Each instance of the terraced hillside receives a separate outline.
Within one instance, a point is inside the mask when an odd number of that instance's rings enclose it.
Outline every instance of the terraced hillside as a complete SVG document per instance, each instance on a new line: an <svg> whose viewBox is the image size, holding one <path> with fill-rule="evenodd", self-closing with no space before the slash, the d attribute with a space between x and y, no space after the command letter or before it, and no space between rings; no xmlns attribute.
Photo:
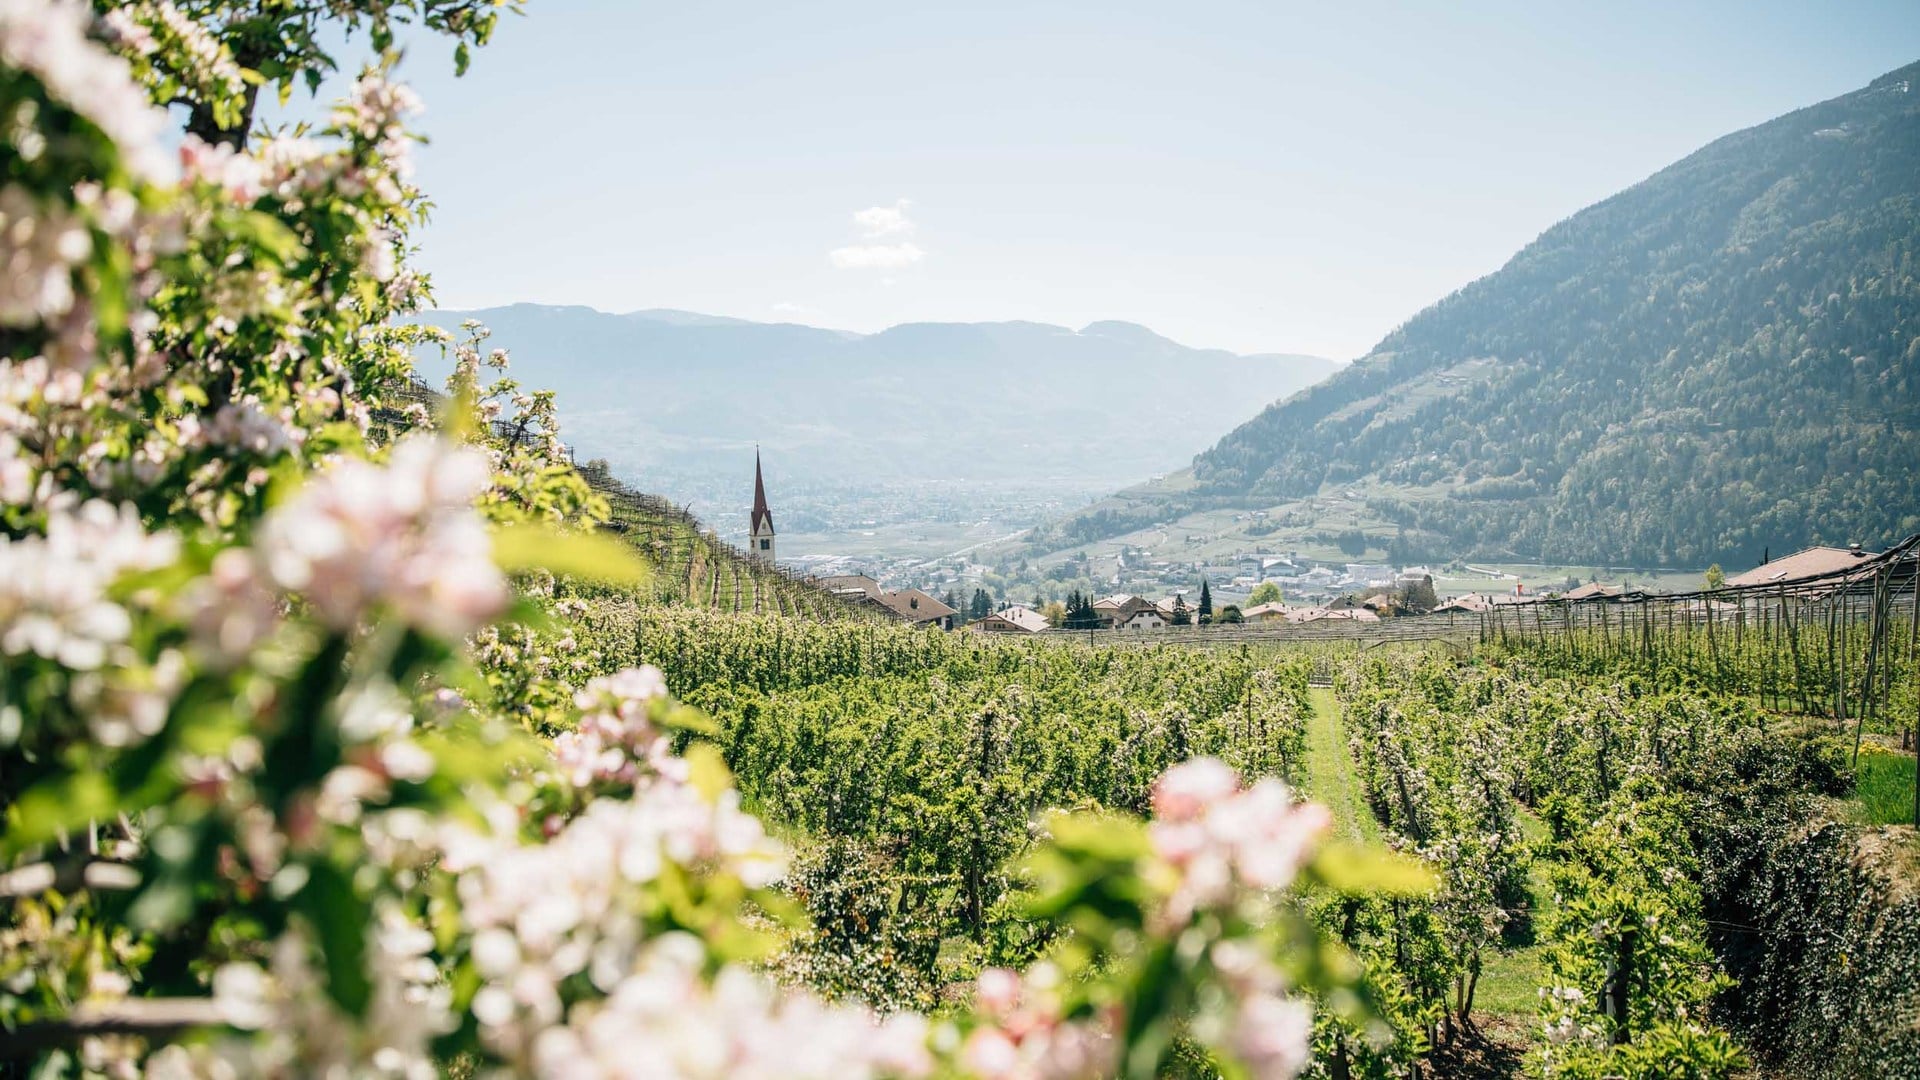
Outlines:
<svg viewBox="0 0 1920 1080"><path fill-rule="evenodd" d="M654 569L650 601L724 612L778 615L821 621L894 621L884 609L852 604L826 590L751 559L721 539L686 510L661 497L637 491L614 477L604 460L575 465L592 488L607 500L613 512L608 528L636 546ZM415 376L405 397L437 411L444 401L443 395ZM375 418L397 431L406 421L397 413ZM496 430L509 439L517 437L512 421L496 421Z"/></svg>
<svg viewBox="0 0 1920 1080"><path fill-rule="evenodd" d="M579 466L579 471L613 508L609 527L635 545L654 567L653 600L724 612L780 615L822 621L851 619L888 620L881 610L853 605L826 590L749 558L706 528L691 514L662 497L638 492L613 477L603 462L593 462Z"/></svg>

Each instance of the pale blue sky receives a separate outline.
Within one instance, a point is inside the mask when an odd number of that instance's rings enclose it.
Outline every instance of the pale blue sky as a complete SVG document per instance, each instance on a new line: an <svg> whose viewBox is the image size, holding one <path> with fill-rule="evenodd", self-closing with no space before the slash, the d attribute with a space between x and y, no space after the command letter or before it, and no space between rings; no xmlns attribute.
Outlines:
<svg viewBox="0 0 1920 1080"><path fill-rule="evenodd" d="M1920 56L1920 3L1811 0L1793 3L1021 3L638 4L608 0L532 0L457 81L441 42L416 42L403 71L428 100L420 179L438 206L422 254L445 307L475 307L527 299L621 310L655 306L867 330L909 320L1135 320L1192 345L1356 357L1407 316L1502 262L1546 227L1726 133L1855 88Z"/></svg>

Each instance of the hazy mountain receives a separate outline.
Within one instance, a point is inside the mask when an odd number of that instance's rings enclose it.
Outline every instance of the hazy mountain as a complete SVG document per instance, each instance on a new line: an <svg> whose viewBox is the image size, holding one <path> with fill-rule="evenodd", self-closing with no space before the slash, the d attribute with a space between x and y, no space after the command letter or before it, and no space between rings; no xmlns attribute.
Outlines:
<svg viewBox="0 0 1920 1080"><path fill-rule="evenodd" d="M482 320L514 358L511 374L526 386L557 390L567 436L583 457L607 457L616 472L644 488L686 497L720 486L739 489L757 442L767 454L769 470L789 485L828 484L843 488L928 480L1063 482L1098 490L1186 464L1224 426L1328 375L1338 364L1306 355L1252 355L1188 348L1134 324L1102 321L1078 330L1035 323L907 324L869 335L663 310L609 314L582 307L519 304L486 310L431 312L422 321L452 328L468 317ZM422 358L434 378L446 365Z"/></svg>
<svg viewBox="0 0 1920 1080"><path fill-rule="evenodd" d="M1349 369L1264 411L1197 458L1191 472L1062 524L1053 539L1087 539L1204 508L1281 506L1336 496L1365 507L1377 536L1407 529L1402 546L1416 552L1494 552L1582 564L1743 562L1809 542L1883 541L1920 530L1920 63L1875 80L1869 87L1718 140L1647 180L1554 226L1500 269L1415 316Z"/></svg>

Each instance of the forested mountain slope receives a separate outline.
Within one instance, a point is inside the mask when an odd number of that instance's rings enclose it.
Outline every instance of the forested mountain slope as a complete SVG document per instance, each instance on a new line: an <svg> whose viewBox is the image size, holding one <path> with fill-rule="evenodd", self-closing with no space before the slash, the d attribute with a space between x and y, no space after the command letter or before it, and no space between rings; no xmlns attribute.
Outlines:
<svg viewBox="0 0 1920 1080"><path fill-rule="evenodd" d="M1381 518L1458 551L1503 551L1550 561L1697 565L1815 542L1878 541L1920 529L1920 292L1920 63L1883 76L1864 89L1723 138L1637 185L1554 226L1500 269L1415 316L1357 364L1263 412L1196 458L1185 505L1264 505L1359 486Z"/></svg>

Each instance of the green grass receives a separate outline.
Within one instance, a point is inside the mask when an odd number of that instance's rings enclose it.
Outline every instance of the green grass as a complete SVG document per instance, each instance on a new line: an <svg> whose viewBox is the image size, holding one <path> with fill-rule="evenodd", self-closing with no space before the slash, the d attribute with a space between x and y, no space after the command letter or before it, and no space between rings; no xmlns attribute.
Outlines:
<svg viewBox="0 0 1920 1080"><path fill-rule="evenodd" d="M1344 838L1355 842L1376 843L1381 839L1379 826L1366 802L1355 774L1337 699L1330 689L1314 688L1309 691L1313 711L1308 721L1306 787L1315 800L1327 805L1333 816L1336 830Z"/></svg>
<svg viewBox="0 0 1920 1080"><path fill-rule="evenodd" d="M1485 954L1481 979L1476 989L1475 1012L1523 1021L1538 1014L1538 989L1546 984L1547 974L1541 945L1529 944ZM1535 934L1553 906L1553 895L1543 867L1536 863L1530 871L1528 883ZM1545 835L1545 827L1533 814L1522 812L1522 829L1530 841Z"/></svg>
<svg viewBox="0 0 1920 1080"><path fill-rule="evenodd" d="M1538 1015L1539 990L1547 981L1546 968L1540 947L1532 946L1485 955L1481 977L1475 989L1474 1013L1524 1021Z"/></svg>
<svg viewBox="0 0 1920 1080"><path fill-rule="evenodd" d="M1476 990L1475 1011L1525 1024L1538 1014L1538 989L1547 983L1547 974L1541 945L1530 944L1486 954L1481 977ZM1553 906L1553 894L1543 866L1536 862L1529 872L1528 884L1535 935ZM1531 811L1520 808L1520 828L1527 841L1537 844L1548 836L1547 826Z"/></svg>
<svg viewBox="0 0 1920 1080"><path fill-rule="evenodd" d="M1365 800L1347 746L1347 738L1337 698L1330 689L1314 688L1309 691L1313 711L1307 722L1307 774L1303 782L1311 796L1331 809L1337 833L1346 841L1379 844L1382 832ZM1475 997L1475 1014L1505 1018L1525 1024L1537 1014L1539 988L1547 981L1542 951L1538 945L1486 953ZM1529 880L1537 920L1553 902L1544 875L1536 871ZM1531 841L1544 837L1546 830L1537 817L1523 811L1522 830Z"/></svg>
<svg viewBox="0 0 1920 1080"><path fill-rule="evenodd" d="M1914 820L1914 787L1916 780L1916 759L1908 754L1880 752L1863 752L1859 758L1855 796L1865 822L1874 825L1912 824Z"/></svg>

